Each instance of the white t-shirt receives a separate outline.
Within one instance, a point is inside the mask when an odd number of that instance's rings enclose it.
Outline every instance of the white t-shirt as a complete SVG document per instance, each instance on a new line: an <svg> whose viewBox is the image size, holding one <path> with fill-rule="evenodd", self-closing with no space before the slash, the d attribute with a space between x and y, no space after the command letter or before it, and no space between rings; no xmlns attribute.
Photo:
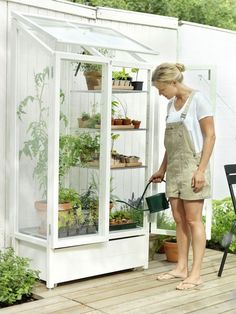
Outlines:
<svg viewBox="0 0 236 314"><path fill-rule="evenodd" d="M203 138L199 122L203 118L209 116L213 116L213 109L211 105L201 92L197 91L196 90L191 101L186 118L184 119L184 123L189 133L191 139L194 145L196 153L202 152L203 142ZM183 107L177 112L174 106L175 101L175 97L169 101L168 106L168 111L167 123L177 122L181 121L181 114L184 110L188 101L188 99Z"/></svg>

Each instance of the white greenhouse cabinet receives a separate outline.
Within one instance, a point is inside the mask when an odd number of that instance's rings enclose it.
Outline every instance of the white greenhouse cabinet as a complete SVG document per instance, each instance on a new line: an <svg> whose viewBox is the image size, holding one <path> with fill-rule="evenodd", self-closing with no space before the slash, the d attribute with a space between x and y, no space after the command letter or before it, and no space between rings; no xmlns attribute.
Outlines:
<svg viewBox="0 0 236 314"><path fill-rule="evenodd" d="M148 266L149 227L148 213L134 210L122 203L117 203L110 209L110 200L118 199L134 203L144 190L146 181L152 175L153 111L151 88L151 66L145 62L144 54L155 54L155 52L112 29L45 17L13 13L12 60L12 87L10 156L11 179L9 203L12 210L11 216L14 223L12 230L15 247L19 255L31 258L33 268L40 270L40 278L46 281L49 289L58 283L131 268ZM113 82L111 77L121 71L131 73L134 81L136 74L143 82L142 90L135 90L130 82ZM91 87L85 79L84 71L89 68L100 70L100 77L95 78L95 86ZM135 128L134 122L127 125L114 125L112 118L128 117L132 120L141 120L140 128ZM139 69L138 73L133 73L130 69Z"/></svg>

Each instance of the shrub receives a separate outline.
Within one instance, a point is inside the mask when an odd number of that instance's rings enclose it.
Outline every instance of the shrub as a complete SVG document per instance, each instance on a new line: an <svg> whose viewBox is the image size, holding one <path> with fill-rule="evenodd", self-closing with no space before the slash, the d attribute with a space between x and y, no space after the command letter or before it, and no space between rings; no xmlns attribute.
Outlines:
<svg viewBox="0 0 236 314"><path fill-rule="evenodd" d="M33 288L39 278L39 272L29 268L29 259L16 256L12 248L7 248L4 252L0 251L0 305L5 306L13 304L18 301L22 300L22 297L29 297L32 293Z"/></svg>
<svg viewBox="0 0 236 314"><path fill-rule="evenodd" d="M230 232L232 224L236 217L234 211L232 202L230 197L228 197L222 200L214 200L213 203L213 210L212 227L211 240L208 241L208 246L213 247L211 246L217 245L223 249L222 245L221 244L224 237ZM234 237L229 248L229 252L234 253L236 252L236 240Z"/></svg>

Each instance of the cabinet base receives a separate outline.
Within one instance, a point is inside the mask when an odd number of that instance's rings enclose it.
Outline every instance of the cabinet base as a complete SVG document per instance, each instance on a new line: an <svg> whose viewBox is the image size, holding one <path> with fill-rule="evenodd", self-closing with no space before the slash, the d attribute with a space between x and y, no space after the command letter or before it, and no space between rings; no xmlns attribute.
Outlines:
<svg viewBox="0 0 236 314"><path fill-rule="evenodd" d="M40 271L40 279L46 281L47 288L53 288L56 284L73 280L109 273L133 268L140 267L147 267L148 263L148 242L145 236L134 237L121 239L115 239L107 242L56 249L47 249L34 244L19 240L18 247L18 254L21 256L28 256L31 260L31 266L32 268Z"/></svg>

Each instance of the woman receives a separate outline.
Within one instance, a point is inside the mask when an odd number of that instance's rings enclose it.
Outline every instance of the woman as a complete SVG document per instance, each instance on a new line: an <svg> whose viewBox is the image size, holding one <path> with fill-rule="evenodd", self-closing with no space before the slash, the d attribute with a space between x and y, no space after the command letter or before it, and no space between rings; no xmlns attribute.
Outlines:
<svg viewBox="0 0 236 314"><path fill-rule="evenodd" d="M157 67L153 73L152 80L153 85L158 89L160 95L165 96L169 100L167 111L165 137L164 142L166 151L159 170L153 174L149 181L156 183L161 182L166 174L166 194L170 202L174 219L176 223L176 233L178 249L178 262L175 268L167 273L160 274L157 279L162 280L177 278L184 279L177 285L176 289L183 290L194 288L202 283L200 272L205 249L206 240L204 226L202 222L202 214L204 199L210 198L210 175L209 162L215 141L215 136L213 115L211 106L201 93L183 84L183 73L186 67L182 64L163 63ZM188 269L188 257L190 242L192 242L193 256L193 262L191 270Z"/></svg>

